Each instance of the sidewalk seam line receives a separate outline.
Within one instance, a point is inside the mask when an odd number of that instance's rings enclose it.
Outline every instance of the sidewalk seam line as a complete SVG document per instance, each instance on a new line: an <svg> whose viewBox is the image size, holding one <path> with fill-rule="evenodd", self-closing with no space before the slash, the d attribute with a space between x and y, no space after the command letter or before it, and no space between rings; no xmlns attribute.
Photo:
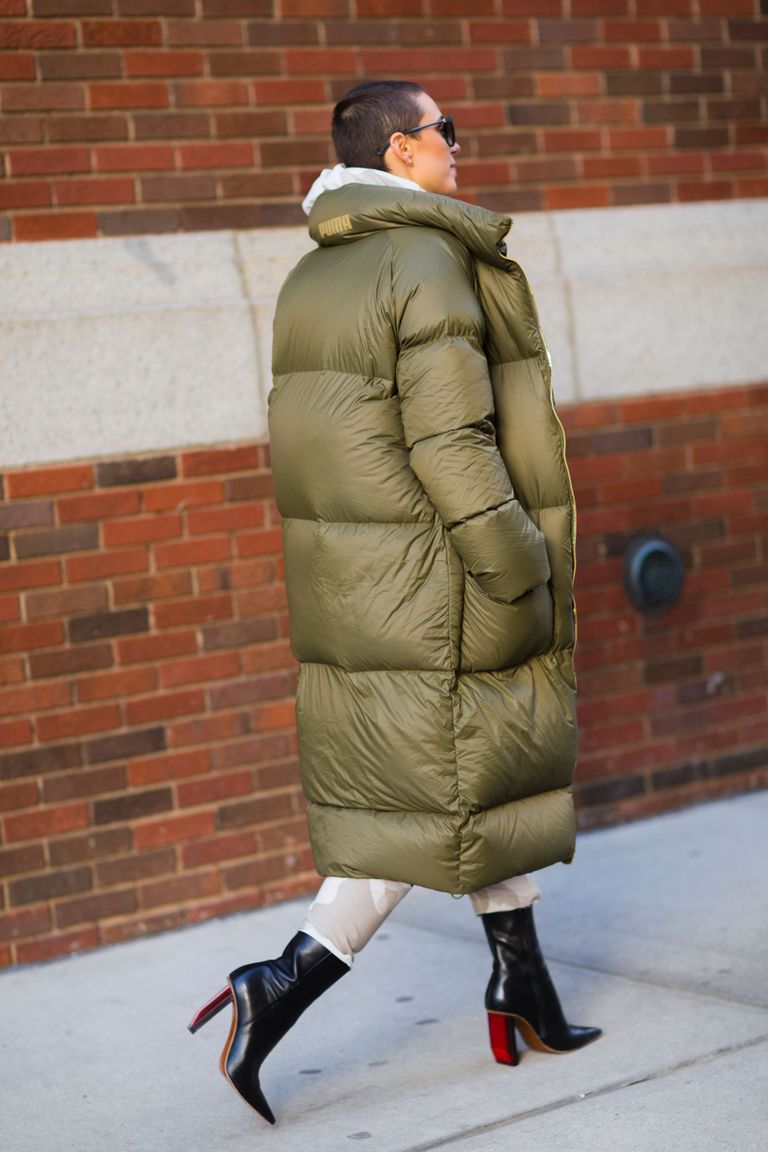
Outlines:
<svg viewBox="0 0 768 1152"><path fill-rule="evenodd" d="M702 1065L724 1056L728 1056L768 1042L768 1033L737 1044L718 1049L700 1056L688 1059L636 1078L614 1082L588 1092L575 1094L549 1104L540 1106L507 1118L480 1125L446 1137L441 1140L409 1146L401 1152L432 1152L462 1141L469 1140L560 1109L589 1100L598 1098L637 1085L664 1078L684 1069Z"/></svg>
<svg viewBox="0 0 768 1152"><path fill-rule="evenodd" d="M709 1000L739 1006L750 1007L768 1013L768 1004L736 998L732 996L704 991L684 985L678 985L642 976L625 973L574 960L565 960L548 952L546 960L558 965L603 975L637 984L644 984L650 987L663 989L675 993L683 993ZM417 931L439 936L445 936L454 941L480 946L481 942L475 938L400 921L398 925L392 924L391 927L401 926Z"/></svg>

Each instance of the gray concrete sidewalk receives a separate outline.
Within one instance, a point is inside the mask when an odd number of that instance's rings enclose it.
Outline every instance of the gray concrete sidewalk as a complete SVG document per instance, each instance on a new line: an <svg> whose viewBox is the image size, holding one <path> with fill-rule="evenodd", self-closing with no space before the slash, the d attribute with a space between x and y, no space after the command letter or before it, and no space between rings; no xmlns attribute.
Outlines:
<svg viewBox="0 0 768 1152"><path fill-rule="evenodd" d="M362 1141L371 1152L419 1152L450 1147L453 1152L552 1152L754 1152L768 1147L768 871L768 794L760 792L580 837L575 862L539 873L545 897L537 910L539 933L567 1014L573 1022L602 1025L604 1037L582 1051L557 1057L526 1050L517 1069L495 1065L487 1045L483 998L491 958L468 901L414 889L355 963L354 970L315 1004L265 1063L262 1082L279 1122L272 1129L243 1104L218 1072L217 1060L229 1029L229 1009L192 1037L185 1028L193 1012L225 983L226 974L240 963L277 954L302 920L305 903L292 903L52 963L0 973L0 1140L4 1152L245 1152L257 1147L282 1152L339 1152Z"/></svg>

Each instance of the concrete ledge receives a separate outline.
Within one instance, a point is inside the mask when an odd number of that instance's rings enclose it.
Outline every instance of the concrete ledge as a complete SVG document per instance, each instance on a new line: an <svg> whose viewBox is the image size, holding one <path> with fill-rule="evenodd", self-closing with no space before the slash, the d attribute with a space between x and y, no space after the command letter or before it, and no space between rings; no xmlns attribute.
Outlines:
<svg viewBox="0 0 768 1152"><path fill-rule="evenodd" d="M225 441L266 439L266 398L270 384L271 324L276 295L287 272L312 245L303 227L12 245L0 248L0 418L4 430L0 466L16 466ZM768 199L524 214L515 219L508 248L530 276L553 360L557 398L562 403L746 383L762 378L768 358L768 329L763 320L768 292Z"/></svg>
<svg viewBox="0 0 768 1152"><path fill-rule="evenodd" d="M17 245L0 250L0 343L3 367L0 383L0 419L3 429L0 465L17 466L235 440L266 440L266 397L270 384L271 326L275 297L285 275L312 243L303 231L285 230L250 233L221 232Z"/></svg>

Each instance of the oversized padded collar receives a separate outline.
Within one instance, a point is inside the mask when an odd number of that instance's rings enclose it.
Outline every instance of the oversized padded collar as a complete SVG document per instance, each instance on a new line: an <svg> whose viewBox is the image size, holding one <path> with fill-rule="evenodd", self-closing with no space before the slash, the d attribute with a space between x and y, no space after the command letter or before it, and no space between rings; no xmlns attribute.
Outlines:
<svg viewBox="0 0 768 1152"><path fill-rule="evenodd" d="M450 197L414 190L354 184L350 184L338 189L326 192L316 200L309 217L309 229L312 239L321 246L349 243L383 229L419 225L443 230L453 234L463 241L477 258L496 267L509 267L504 239L512 224L510 217Z"/></svg>

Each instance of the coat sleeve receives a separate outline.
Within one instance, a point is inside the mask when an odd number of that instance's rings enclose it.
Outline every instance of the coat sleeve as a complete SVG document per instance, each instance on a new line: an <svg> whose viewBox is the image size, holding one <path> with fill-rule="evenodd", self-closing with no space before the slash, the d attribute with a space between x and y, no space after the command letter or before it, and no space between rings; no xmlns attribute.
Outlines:
<svg viewBox="0 0 768 1152"><path fill-rule="evenodd" d="M393 246L392 282L394 319L398 342L396 377L406 443L410 454L410 464L449 533L449 537L466 568L485 594L508 603L549 579L550 570L544 538L515 497L511 481L496 444L493 395L487 362L483 350L484 320L473 287L471 259L465 247L445 232L403 229Z"/></svg>

